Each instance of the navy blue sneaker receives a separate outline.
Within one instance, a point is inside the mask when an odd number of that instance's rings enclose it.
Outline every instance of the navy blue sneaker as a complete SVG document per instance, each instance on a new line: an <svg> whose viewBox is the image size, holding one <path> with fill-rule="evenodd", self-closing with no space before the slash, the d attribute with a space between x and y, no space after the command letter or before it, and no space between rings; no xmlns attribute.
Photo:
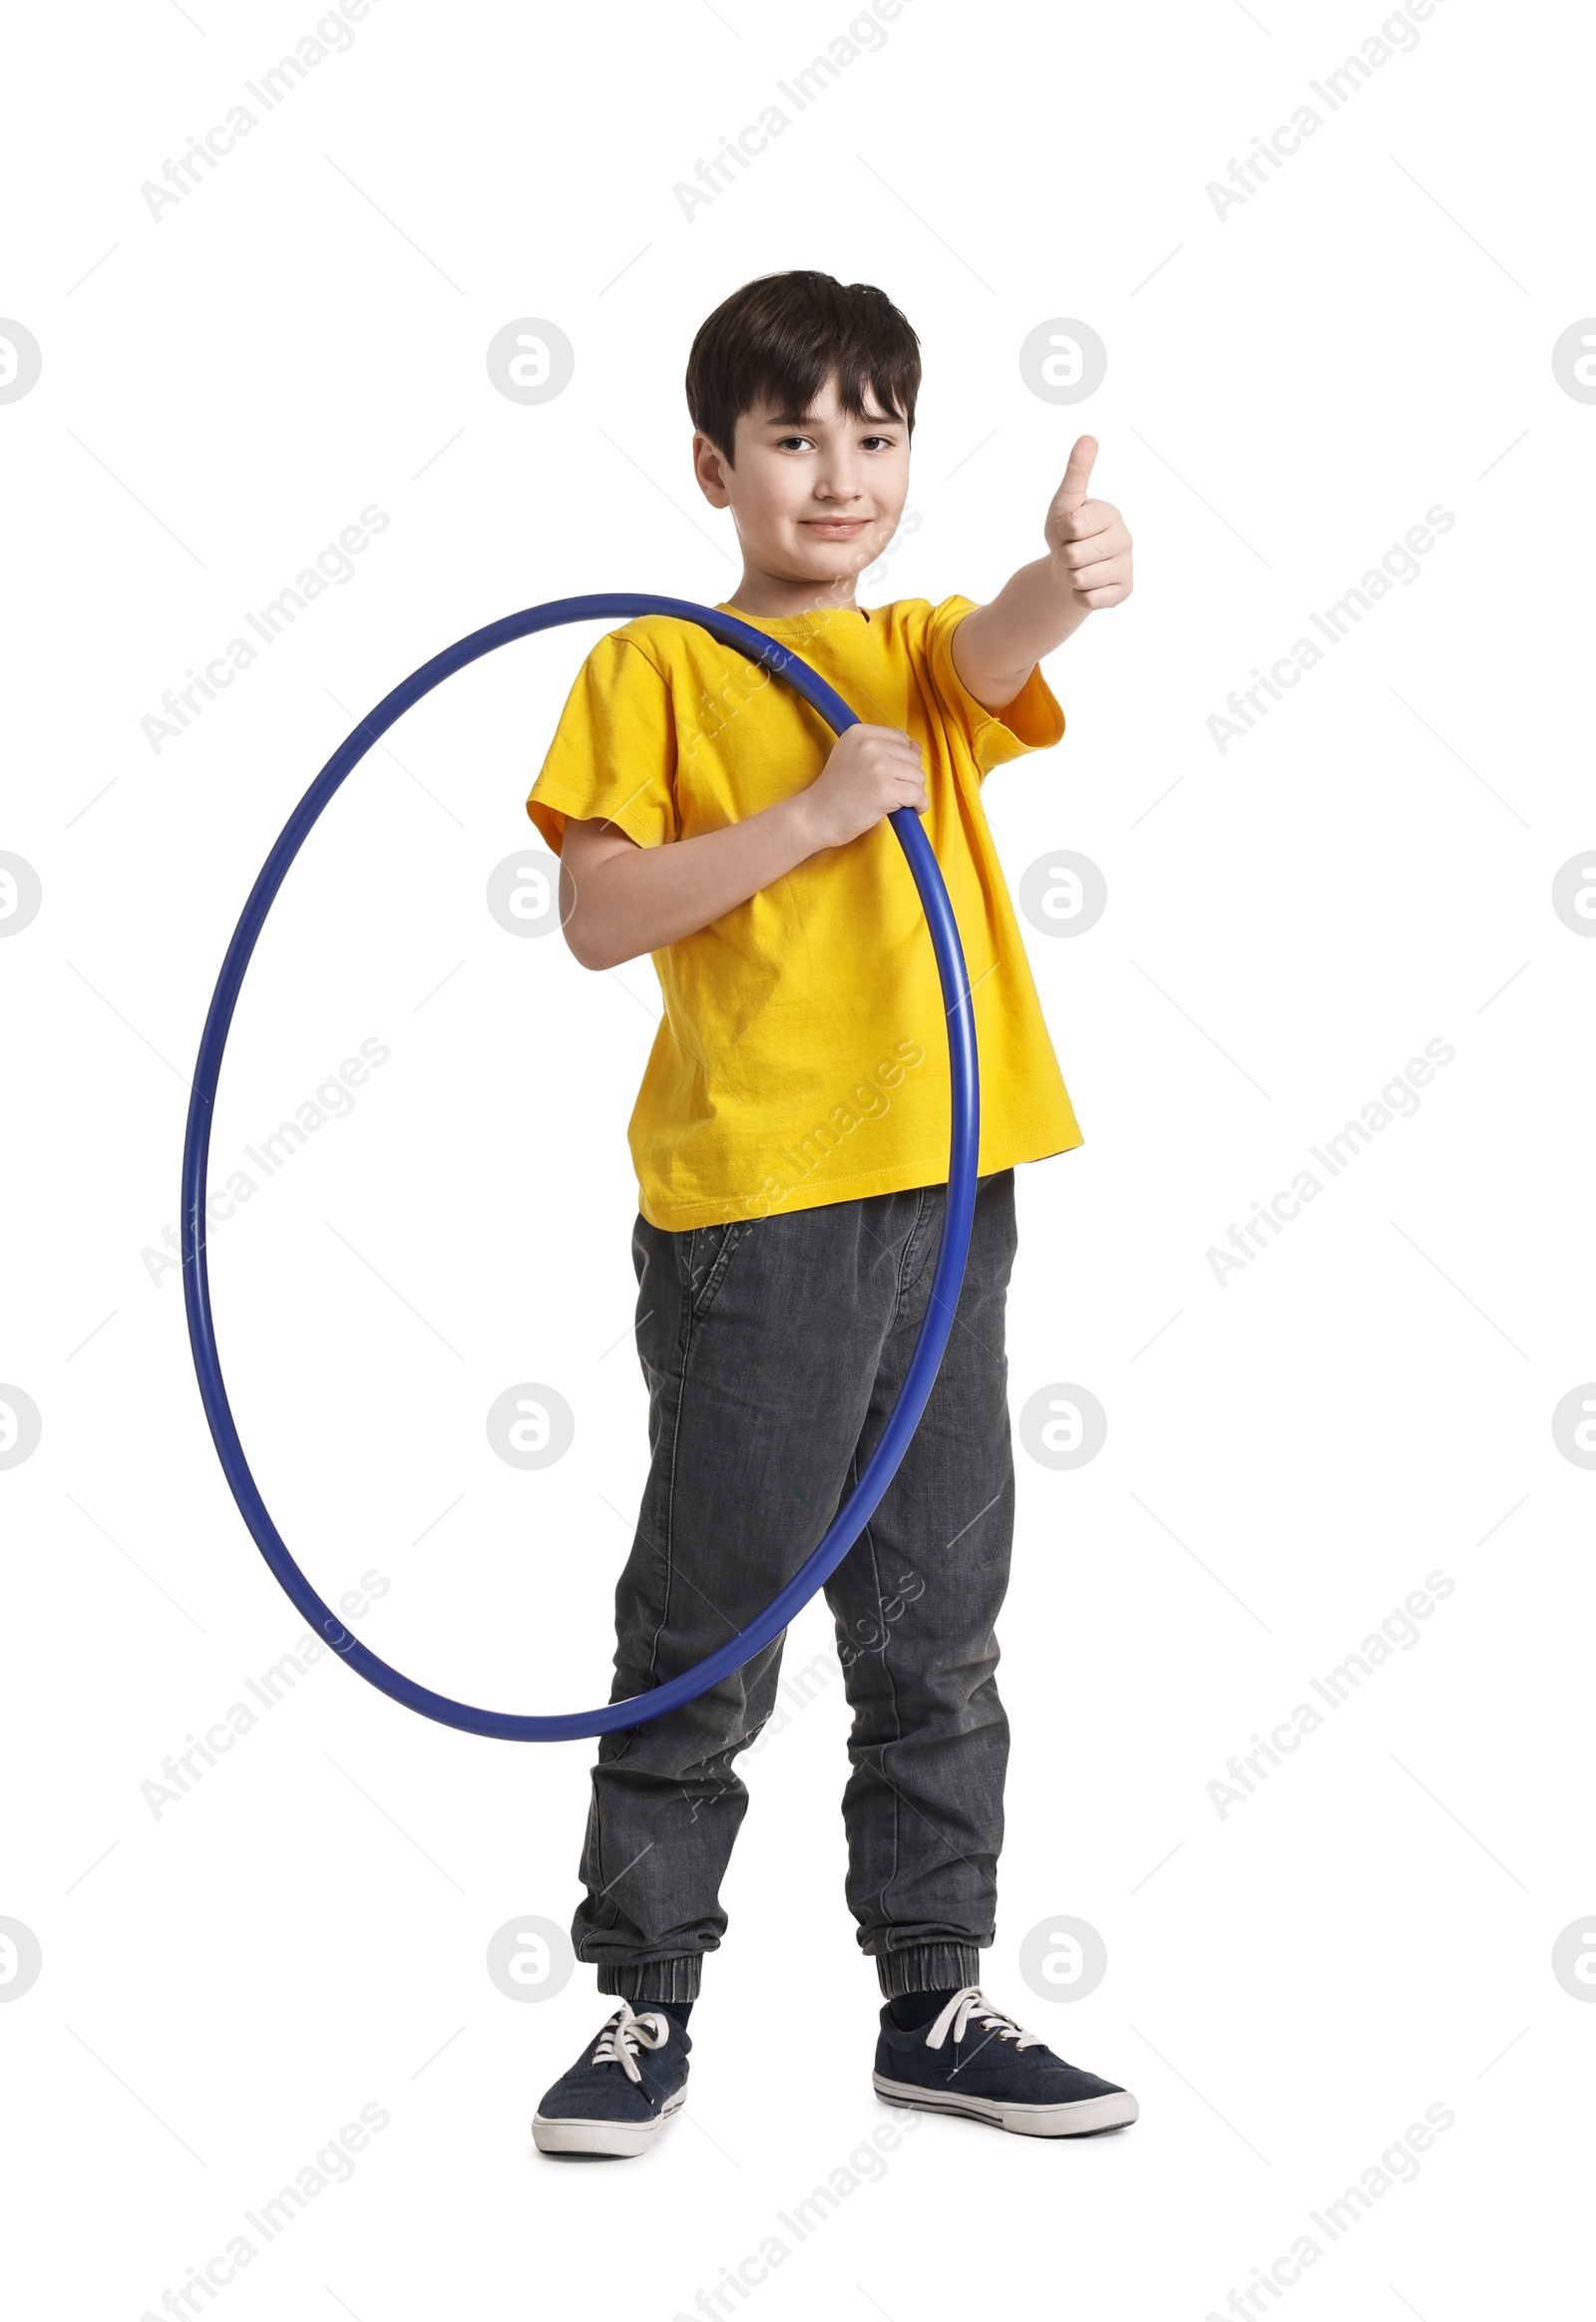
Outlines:
<svg viewBox="0 0 1596 2322"><path fill-rule="evenodd" d="M691 2037L661 2007L635 2014L623 1998L594 2046L545 2095L531 2125L539 2151L633 2156L647 2150L666 2121L684 2105Z"/></svg>
<svg viewBox="0 0 1596 2322"><path fill-rule="evenodd" d="M966 1987L953 1994L932 2023L905 2031L893 2021L890 2004L883 2008L874 2076L876 2094L892 2105L957 2114L1017 2133L1047 2136L1082 2134L1129 2125L1138 2118L1137 2101L1127 2091L1059 2060L1037 2037L989 2004L978 1987Z"/></svg>

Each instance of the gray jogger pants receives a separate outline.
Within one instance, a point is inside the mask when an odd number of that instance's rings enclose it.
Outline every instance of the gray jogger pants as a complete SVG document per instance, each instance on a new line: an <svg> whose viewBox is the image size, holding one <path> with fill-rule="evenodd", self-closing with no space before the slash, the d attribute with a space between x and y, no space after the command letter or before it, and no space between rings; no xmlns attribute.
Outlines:
<svg viewBox="0 0 1596 2322"><path fill-rule="evenodd" d="M651 1462L636 1533L616 1590L615 1701L640 1693L688 1668L754 1617L812 1550L870 1453L896 1397L925 1315L940 1237L946 1189L934 1186L674 1234L637 1219L631 1247L638 1280L637 1345L650 1395ZM992 1943L1008 1729L997 1690L995 1621L1006 1588L1014 1504L1003 1336L1005 1295L1015 1249L1013 1170L980 1180L969 1261L947 1351L921 1425L874 1517L826 1587L853 1717L843 1810L849 1855L846 1900L887 1995L979 1981L979 1949ZM571 1930L579 1958L598 1964L599 1990L632 2000L691 1999L727 1924L717 1893L749 1795L733 1763L775 1708L781 1638L685 1709L600 1741L581 1867L586 1893Z"/></svg>

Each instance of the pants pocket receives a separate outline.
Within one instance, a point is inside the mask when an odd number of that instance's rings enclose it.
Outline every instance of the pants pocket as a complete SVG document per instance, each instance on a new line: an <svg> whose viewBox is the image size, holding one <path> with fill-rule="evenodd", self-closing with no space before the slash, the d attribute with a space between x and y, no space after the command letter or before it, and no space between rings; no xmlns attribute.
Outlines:
<svg viewBox="0 0 1596 2322"><path fill-rule="evenodd" d="M707 1313L723 1283L735 1252L751 1229L752 1220L696 1229L680 1238L685 1246L681 1256L686 1272L685 1290L690 1318L695 1321Z"/></svg>

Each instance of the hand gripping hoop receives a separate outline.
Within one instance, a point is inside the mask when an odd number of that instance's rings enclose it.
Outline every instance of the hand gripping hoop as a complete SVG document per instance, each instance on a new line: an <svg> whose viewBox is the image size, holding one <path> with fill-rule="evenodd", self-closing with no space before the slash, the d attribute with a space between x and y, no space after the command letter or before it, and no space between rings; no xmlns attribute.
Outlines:
<svg viewBox="0 0 1596 2322"><path fill-rule="evenodd" d="M687 601L641 594L597 594L562 599L507 615L450 645L395 687L332 754L289 818L253 886L223 961L200 1040L186 1131L182 1199L184 1283L190 1338L203 1407L223 1471L249 1531L278 1584L318 1636L361 1677L405 1707L448 1726L499 1740L544 1742L591 1737L649 1723L703 1694L769 1644L833 1573L876 1510L919 1424L946 1348L966 1265L976 1196L979 1143L979 1071L968 973L950 898L917 813L904 807L890 817L917 886L935 952L946 1008L952 1099L950 1163L943 1235L924 1325L900 1394L862 1476L815 1549L762 1613L697 1665L645 1693L590 1711L545 1716L498 1713L463 1704L425 1688L385 1663L349 1632L305 1578L278 1533L249 1469L227 1399L214 1337L204 1236L208 1151L214 1101L227 1035L248 962L277 890L315 823L348 774L408 708L461 668L520 637L570 623L662 615L689 621L771 669L840 733L859 721L842 698L790 649L734 617Z"/></svg>

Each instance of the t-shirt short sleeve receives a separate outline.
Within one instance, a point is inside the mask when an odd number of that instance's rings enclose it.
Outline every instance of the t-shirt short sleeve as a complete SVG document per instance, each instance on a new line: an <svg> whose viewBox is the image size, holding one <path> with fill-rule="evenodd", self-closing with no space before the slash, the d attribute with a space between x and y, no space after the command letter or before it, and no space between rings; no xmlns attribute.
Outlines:
<svg viewBox="0 0 1596 2322"><path fill-rule="evenodd" d="M976 607L973 599L955 594L933 607L926 634L927 663L932 686L945 713L964 730L979 773L983 777L998 765L1026 751L1053 747L1063 736L1066 723L1060 706L1037 665L1031 671L1019 693L998 712L991 710L972 693L961 678L953 660L952 636L960 621Z"/></svg>
<svg viewBox="0 0 1596 2322"><path fill-rule="evenodd" d="M679 836L674 786L676 747L674 711L668 681L646 651L619 632L610 632L591 650L573 686L542 767L526 803L528 814L555 853L560 853L567 819L610 821L638 845L653 846Z"/></svg>

